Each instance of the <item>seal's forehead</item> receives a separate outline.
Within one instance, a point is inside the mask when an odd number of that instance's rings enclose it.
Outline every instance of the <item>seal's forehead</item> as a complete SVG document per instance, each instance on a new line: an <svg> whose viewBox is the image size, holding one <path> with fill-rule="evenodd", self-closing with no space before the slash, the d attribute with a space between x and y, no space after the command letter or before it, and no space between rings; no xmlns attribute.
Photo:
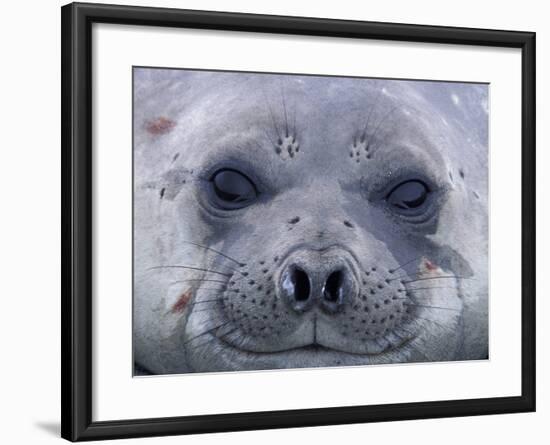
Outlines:
<svg viewBox="0 0 550 445"><path fill-rule="evenodd" d="M357 78L325 76L135 68L134 75L135 122L137 130L147 135L143 140L149 144L162 138L162 146L169 151L184 146L194 152L215 151L254 140L259 141L277 154L278 140L282 140L286 151L286 136L304 149L303 153L327 153L326 147L334 147L336 151L349 150L358 139L369 137L381 147L379 153L397 146L401 150L414 146L433 155L436 150L444 155L460 146L461 155L471 147L480 153L487 147L488 89L486 85L427 81ZM288 135L288 127L292 127L297 134Z"/></svg>
<svg viewBox="0 0 550 445"><path fill-rule="evenodd" d="M350 113L385 104L393 104L408 111L436 114L444 120L450 119L478 127L482 127L488 111L488 90L486 85L408 80L376 79L323 76L256 73L226 72L168 69L136 68L134 72L134 99L149 109L172 114L189 110L192 103L194 111L199 107L219 108L230 105L236 108L278 106L282 97L286 98L288 105L315 108L323 107L324 112Z"/></svg>
<svg viewBox="0 0 550 445"><path fill-rule="evenodd" d="M350 107L379 92L383 87L390 88L399 84L394 81L384 81L372 79L301 75L285 75L260 73L221 72L151 69L134 69L134 88L136 100L146 100L154 97L157 103L166 105L176 101L187 103L193 101L195 106L208 103L214 96L220 106L238 97L238 106L243 107L261 104L271 101L278 104L283 95L291 102L299 101L302 106L315 106L329 102L336 106L341 103Z"/></svg>

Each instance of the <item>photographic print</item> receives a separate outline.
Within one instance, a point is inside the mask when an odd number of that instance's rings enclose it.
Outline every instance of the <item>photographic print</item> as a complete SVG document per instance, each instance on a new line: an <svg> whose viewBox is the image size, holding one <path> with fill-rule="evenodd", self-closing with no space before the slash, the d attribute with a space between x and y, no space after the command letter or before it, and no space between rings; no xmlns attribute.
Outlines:
<svg viewBox="0 0 550 445"><path fill-rule="evenodd" d="M488 98L489 84L430 80L415 80L133 67L133 331L134 375L150 375L373 365L488 359Z"/></svg>

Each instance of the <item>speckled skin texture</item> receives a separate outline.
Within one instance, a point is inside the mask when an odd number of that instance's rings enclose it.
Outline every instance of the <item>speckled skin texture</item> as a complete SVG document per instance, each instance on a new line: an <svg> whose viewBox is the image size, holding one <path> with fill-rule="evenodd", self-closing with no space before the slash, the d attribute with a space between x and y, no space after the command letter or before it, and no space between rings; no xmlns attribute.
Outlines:
<svg viewBox="0 0 550 445"><path fill-rule="evenodd" d="M487 224L488 86L478 84L147 69L134 70L134 355L139 368L155 374L484 359L488 357L488 232ZM221 210L210 203L213 173L224 168L239 170L254 182L259 194L253 203L237 210ZM406 180L420 180L430 187L428 199L421 214L406 217L393 210L385 198L393 187ZM307 271L313 283L306 311L296 311L283 296L284 273L296 265ZM320 283L334 270L345 270L345 294L337 308L329 310L322 304Z"/></svg>

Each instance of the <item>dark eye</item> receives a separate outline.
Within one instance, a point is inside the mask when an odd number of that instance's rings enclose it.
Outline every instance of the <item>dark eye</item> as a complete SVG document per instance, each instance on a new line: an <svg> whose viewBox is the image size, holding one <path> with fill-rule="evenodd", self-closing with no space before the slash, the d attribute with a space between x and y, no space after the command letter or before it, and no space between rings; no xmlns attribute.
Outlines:
<svg viewBox="0 0 550 445"><path fill-rule="evenodd" d="M429 192L428 187L423 182L416 180L410 180L402 183L396 186L387 196L387 202L393 206L401 210L410 210L420 208L425 202Z"/></svg>
<svg viewBox="0 0 550 445"><path fill-rule="evenodd" d="M241 173L234 170L224 169L216 172L211 179L215 196L217 200L222 206L230 209L243 207L247 205L256 198L257 192L255 187L251 180Z"/></svg>

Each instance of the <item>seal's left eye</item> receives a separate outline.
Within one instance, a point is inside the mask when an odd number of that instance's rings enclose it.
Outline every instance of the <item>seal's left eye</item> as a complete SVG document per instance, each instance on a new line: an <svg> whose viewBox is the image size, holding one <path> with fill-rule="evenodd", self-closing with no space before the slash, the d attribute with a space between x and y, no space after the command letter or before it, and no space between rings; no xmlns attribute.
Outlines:
<svg viewBox="0 0 550 445"><path fill-rule="evenodd" d="M244 207L257 197L257 192L255 187L251 180L241 173L235 170L223 169L218 171L213 175L211 180L216 201L222 206L230 209Z"/></svg>
<svg viewBox="0 0 550 445"><path fill-rule="evenodd" d="M428 187L423 182L416 180L411 180L402 183L393 188L386 198L389 204L401 210L410 210L417 209L425 203L429 192Z"/></svg>

